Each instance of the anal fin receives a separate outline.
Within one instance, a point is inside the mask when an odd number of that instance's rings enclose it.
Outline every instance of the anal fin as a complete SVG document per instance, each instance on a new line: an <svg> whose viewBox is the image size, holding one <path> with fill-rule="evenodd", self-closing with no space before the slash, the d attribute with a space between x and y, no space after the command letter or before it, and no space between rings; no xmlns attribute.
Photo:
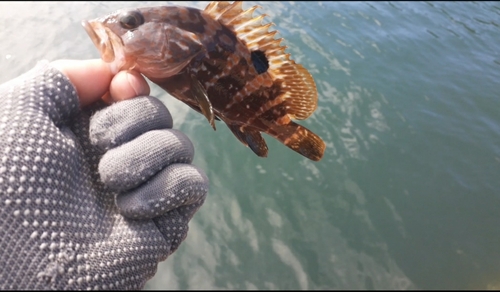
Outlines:
<svg viewBox="0 0 500 292"><path fill-rule="evenodd" d="M249 129L245 129L244 131L240 130L240 127L235 125L228 125L228 126L233 133L238 139L242 143L247 146L257 155L261 157L267 157L268 149L267 145L264 139L261 134L258 130Z"/></svg>

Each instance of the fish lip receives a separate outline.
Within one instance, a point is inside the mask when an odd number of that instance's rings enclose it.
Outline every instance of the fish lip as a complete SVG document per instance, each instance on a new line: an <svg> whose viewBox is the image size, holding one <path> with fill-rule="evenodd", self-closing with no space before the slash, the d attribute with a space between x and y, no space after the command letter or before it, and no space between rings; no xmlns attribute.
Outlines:
<svg viewBox="0 0 500 292"><path fill-rule="evenodd" d="M98 49L101 55L101 57L105 62L110 63L115 60L115 55L112 40L109 36L107 29L97 21L82 21L82 25L94 44Z"/></svg>

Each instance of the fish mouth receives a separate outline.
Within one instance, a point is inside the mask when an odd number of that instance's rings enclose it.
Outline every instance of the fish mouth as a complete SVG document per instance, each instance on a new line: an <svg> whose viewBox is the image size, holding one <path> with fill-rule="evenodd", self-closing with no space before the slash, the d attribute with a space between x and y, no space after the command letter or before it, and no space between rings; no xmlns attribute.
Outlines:
<svg viewBox="0 0 500 292"><path fill-rule="evenodd" d="M99 51L102 59L104 62L109 63L110 69L113 74L117 73L121 70L134 69L135 64L133 59L127 59L124 49L124 44L121 38L108 27L99 20L92 20L90 21L82 21L82 24L87 33Z"/></svg>
<svg viewBox="0 0 500 292"><path fill-rule="evenodd" d="M112 38L110 37L108 32L106 28L100 22L94 21L81 21L84 28L96 47L97 47L101 55L101 57L105 62L110 63L115 60L115 55L114 51Z"/></svg>

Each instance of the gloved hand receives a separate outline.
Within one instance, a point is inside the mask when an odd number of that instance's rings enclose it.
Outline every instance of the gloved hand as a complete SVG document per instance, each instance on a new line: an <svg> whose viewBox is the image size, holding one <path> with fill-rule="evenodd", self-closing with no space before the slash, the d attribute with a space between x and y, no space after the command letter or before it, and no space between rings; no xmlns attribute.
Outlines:
<svg viewBox="0 0 500 292"><path fill-rule="evenodd" d="M192 144L184 134L172 129L172 120L168 111L161 102L151 97L140 97L116 103L97 112L90 118L95 110L81 110L76 89L67 77L47 63L42 63L29 72L0 86L0 289L139 289L155 274L158 262L165 260L186 237L189 221L204 201L208 187L208 180L203 171L190 164L194 153Z"/></svg>

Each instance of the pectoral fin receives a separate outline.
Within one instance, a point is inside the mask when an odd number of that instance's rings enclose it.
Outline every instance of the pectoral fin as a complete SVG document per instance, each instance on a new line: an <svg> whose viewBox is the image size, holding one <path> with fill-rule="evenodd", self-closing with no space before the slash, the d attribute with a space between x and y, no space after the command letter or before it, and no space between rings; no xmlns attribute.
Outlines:
<svg viewBox="0 0 500 292"><path fill-rule="evenodd" d="M258 130L245 129L244 131L240 130L240 127L235 125L228 125L228 126L233 133L238 139L242 143L247 146L257 155L261 157L267 157L268 149L267 145L264 139L261 134Z"/></svg>
<svg viewBox="0 0 500 292"><path fill-rule="evenodd" d="M187 103L186 103L188 106L197 112L201 114L202 114L201 109L197 106ZM214 116L214 119L218 121L220 121L220 119L216 116Z"/></svg>
<svg viewBox="0 0 500 292"><path fill-rule="evenodd" d="M207 92L197 78L191 75L190 74L191 93L198 103L202 114L205 116L213 128L216 131L215 122L215 117L210 100L208 98Z"/></svg>
<svg viewBox="0 0 500 292"><path fill-rule="evenodd" d="M149 79L172 95L183 102L196 111L204 115L208 120L214 129L215 130L214 120L221 120L214 115L212 107L205 90L199 81L193 76L185 72L166 79L159 79L151 78Z"/></svg>

